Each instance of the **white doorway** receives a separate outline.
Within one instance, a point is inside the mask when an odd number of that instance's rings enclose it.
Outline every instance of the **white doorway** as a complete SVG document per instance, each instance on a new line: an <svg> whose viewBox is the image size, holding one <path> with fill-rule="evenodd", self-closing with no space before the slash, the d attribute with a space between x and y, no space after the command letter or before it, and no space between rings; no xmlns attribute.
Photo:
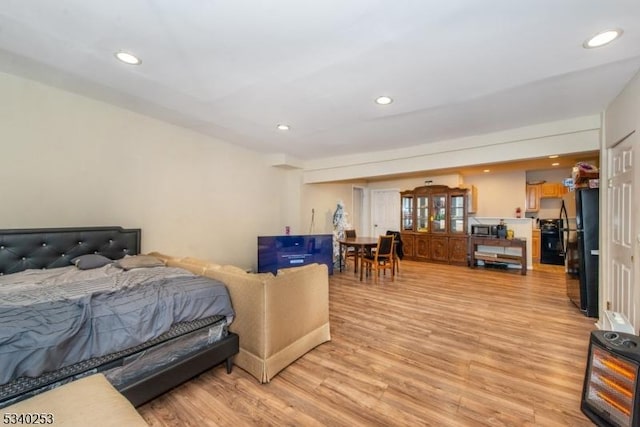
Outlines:
<svg viewBox="0 0 640 427"><path fill-rule="evenodd" d="M609 222L608 227L608 243L611 253L609 259L607 283L606 302L603 308L624 314L637 332L640 330L640 321L638 310L640 306L640 296L638 291L634 289L635 275L634 257L637 246L636 239L640 240L634 219L637 213L634 209L634 192L633 188L637 188L638 162L635 150L636 142L638 137L636 133L632 133L608 150L609 165L608 172L608 194L607 205Z"/></svg>
<svg viewBox="0 0 640 427"><path fill-rule="evenodd" d="M352 214L351 223L353 230L354 228L359 235L367 234L364 228L363 214L364 212L365 194L365 190L363 187L353 186L352 191Z"/></svg>
<svg viewBox="0 0 640 427"><path fill-rule="evenodd" d="M400 193L398 189L390 190L371 190L371 236L378 236L382 234L386 234L387 230L400 231Z"/></svg>

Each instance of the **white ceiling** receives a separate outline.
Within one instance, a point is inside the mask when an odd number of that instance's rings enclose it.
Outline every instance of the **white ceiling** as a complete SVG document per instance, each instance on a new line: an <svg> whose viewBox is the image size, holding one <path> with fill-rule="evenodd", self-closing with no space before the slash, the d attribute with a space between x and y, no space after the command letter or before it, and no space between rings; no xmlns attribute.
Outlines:
<svg viewBox="0 0 640 427"><path fill-rule="evenodd" d="M402 147L600 113L640 68L640 1L636 0L482 0L327 0L317 1L115 0L102 2L78 0L3 0L0 4L0 71L22 75L163 119L260 152L285 153L302 160ZM623 28L624 36L606 47L588 50L581 47L585 38L609 28ZM129 66L114 60L114 52L122 48L136 54L144 61L141 66ZM372 100L383 93L396 101L387 106L376 105ZM291 125L290 132L277 131L278 122Z"/></svg>

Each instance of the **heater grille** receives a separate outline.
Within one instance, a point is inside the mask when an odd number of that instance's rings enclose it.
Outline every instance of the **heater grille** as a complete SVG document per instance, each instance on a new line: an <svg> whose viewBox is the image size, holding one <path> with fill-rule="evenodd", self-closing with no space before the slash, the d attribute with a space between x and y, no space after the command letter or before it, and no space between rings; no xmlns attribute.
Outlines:
<svg viewBox="0 0 640 427"><path fill-rule="evenodd" d="M597 331L592 333L583 394L582 408L586 415L599 425L610 426L635 426L634 420L636 416L636 403L640 362L637 352L638 345L636 336L622 333Z"/></svg>

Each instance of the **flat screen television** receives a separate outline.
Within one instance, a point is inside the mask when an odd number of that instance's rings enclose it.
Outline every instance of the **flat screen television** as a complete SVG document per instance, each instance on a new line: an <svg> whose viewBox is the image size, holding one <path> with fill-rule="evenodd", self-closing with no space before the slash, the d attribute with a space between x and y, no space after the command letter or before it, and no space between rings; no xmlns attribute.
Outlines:
<svg viewBox="0 0 640 427"><path fill-rule="evenodd" d="M333 234L321 234L319 235L292 235L270 236L258 236L258 273L269 272L276 274L278 269L302 266L313 263L326 264L330 275L333 274Z"/></svg>

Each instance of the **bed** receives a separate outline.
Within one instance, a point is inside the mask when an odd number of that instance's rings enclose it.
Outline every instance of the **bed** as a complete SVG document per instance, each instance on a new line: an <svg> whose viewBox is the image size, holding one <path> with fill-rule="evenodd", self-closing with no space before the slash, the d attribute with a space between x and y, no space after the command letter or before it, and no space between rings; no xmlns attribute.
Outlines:
<svg viewBox="0 0 640 427"><path fill-rule="evenodd" d="M99 371L134 405L138 406L214 366L225 362L228 373L232 368L232 359L239 349L239 337L226 329L235 316L226 287L220 282L177 268L165 267L158 259L140 255L140 230L117 227L84 227L74 228L0 230L0 408Z"/></svg>

